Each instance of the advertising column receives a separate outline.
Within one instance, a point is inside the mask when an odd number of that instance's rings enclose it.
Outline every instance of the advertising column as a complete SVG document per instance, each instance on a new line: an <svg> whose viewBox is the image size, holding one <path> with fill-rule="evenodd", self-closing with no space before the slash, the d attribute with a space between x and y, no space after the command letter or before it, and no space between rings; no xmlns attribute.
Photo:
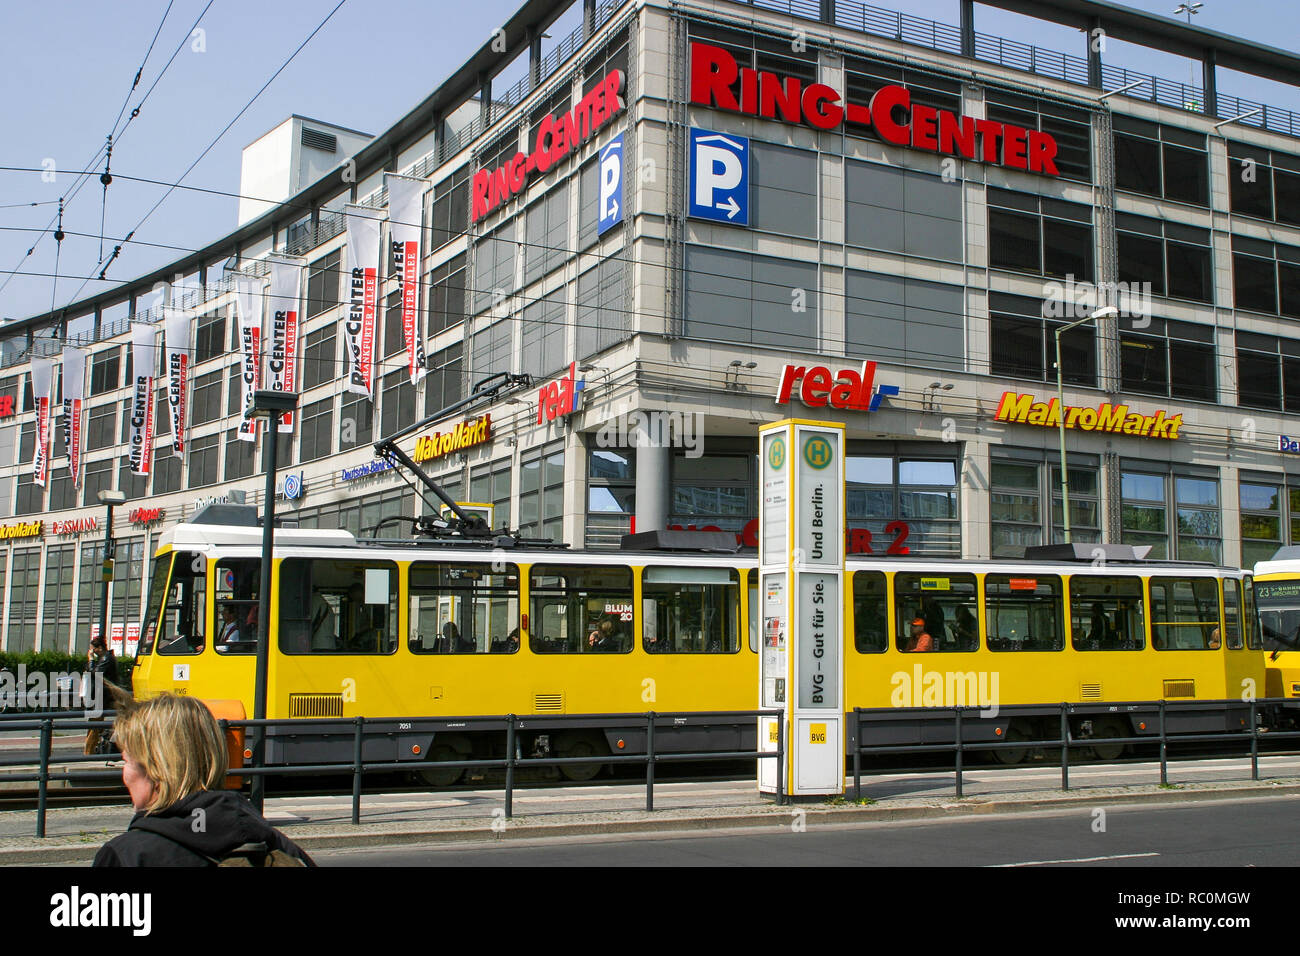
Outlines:
<svg viewBox="0 0 1300 956"><path fill-rule="evenodd" d="M785 788L790 797L843 793L844 740L843 673L843 616L844 510L843 425L786 420L760 428L762 495L759 520L760 564L759 599L761 624L760 707L783 709L782 718L760 718L760 747L775 752L780 733L786 742ZM778 794L775 761L759 761L759 791Z"/></svg>

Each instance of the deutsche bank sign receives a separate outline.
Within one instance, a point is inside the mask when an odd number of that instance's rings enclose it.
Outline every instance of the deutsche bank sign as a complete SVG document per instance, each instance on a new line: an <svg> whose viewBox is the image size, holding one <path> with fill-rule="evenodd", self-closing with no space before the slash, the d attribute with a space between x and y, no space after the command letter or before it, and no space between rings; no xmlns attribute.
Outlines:
<svg viewBox="0 0 1300 956"><path fill-rule="evenodd" d="M690 134L689 216L737 225L749 225L749 138L692 128Z"/></svg>
<svg viewBox="0 0 1300 956"><path fill-rule="evenodd" d="M623 136L620 134L615 137L600 151L599 168L599 204L598 237L617 224L623 220Z"/></svg>

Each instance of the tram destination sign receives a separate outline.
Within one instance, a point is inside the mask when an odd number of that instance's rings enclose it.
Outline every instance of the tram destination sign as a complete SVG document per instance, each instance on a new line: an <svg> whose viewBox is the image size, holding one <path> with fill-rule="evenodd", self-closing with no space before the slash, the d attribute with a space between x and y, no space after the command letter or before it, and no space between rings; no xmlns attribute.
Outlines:
<svg viewBox="0 0 1300 956"><path fill-rule="evenodd" d="M883 142L1047 176L1059 176L1055 158L1059 147L1051 134L983 118L967 117L912 101L910 89L899 85L885 85L874 91L868 103L853 103L831 86L740 66L730 51L707 43L695 43L691 45L690 96L691 104L828 131L844 127L871 128Z"/></svg>

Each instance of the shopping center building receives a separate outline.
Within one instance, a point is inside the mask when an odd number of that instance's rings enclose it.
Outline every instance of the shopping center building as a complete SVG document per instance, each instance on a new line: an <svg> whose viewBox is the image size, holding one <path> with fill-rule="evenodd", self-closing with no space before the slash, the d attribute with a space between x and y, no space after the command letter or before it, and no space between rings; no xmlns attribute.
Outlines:
<svg viewBox="0 0 1300 956"><path fill-rule="evenodd" d="M243 360L237 301L241 275L265 281L271 256L290 255L301 270L299 420L280 442L281 514L303 526L371 530L383 516L417 513L417 497L399 473L374 461L373 444L475 393L478 384L502 372L532 376L406 434L400 442L456 499L494 505L494 524L588 548L617 548L622 533L672 527L733 531L752 546L758 509L757 426L788 416L846 424L850 550L878 555L1006 556L1062 536L1055 331L1108 305L1120 309L1072 328L1061 337L1073 540L1143 543L1157 556L1249 565L1300 538L1300 429L1286 417L1300 400L1300 183L1300 114L1219 95L1215 77L1225 68L1300 87L1300 56L1093 0L995 1L1081 30L1077 51L1047 51L981 32L970 2L951 26L845 0L530 1L404 118L349 156L308 120L289 127L329 171L283 201L153 274L0 329L0 542L5 650L84 647L97 617L105 489L122 490L111 622L129 637L140 619L145 567L161 533L215 497L261 503L261 442L240 441ZM343 207L353 203L387 216L386 171L425 180L418 307L428 374L413 386L393 257L380 261L372 399L348 390L353 286ZM163 348L155 349L156 426L150 475L132 466L133 325L162 324L168 296L192 324L186 450L174 453ZM60 420L64 346L87 350L82 473L74 482ZM1108 37L1194 58L1203 81L1191 85L1120 69L1105 61ZM30 364L55 357L49 481L34 481L37 428Z"/></svg>

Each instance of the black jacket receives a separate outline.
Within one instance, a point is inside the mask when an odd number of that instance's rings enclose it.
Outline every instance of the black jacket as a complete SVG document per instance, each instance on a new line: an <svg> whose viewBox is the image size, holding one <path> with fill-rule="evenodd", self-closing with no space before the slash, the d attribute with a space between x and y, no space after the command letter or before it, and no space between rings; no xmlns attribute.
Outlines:
<svg viewBox="0 0 1300 956"><path fill-rule="evenodd" d="M198 867L213 865L205 857L220 859L244 843L265 843L270 850L279 849L302 860L309 866L316 866L304 851L265 821L242 795L233 791L202 791L152 814L137 813L130 822L127 832L111 840L100 849L93 862L94 867L156 867L175 866ZM201 831L195 833L195 822L203 820ZM202 815L195 815L196 808L204 811Z"/></svg>
<svg viewBox="0 0 1300 956"><path fill-rule="evenodd" d="M96 657L92 655L88 660L88 672L93 675L95 673L102 673L104 681L115 684L119 683L118 671L115 653L109 648L103 657Z"/></svg>

